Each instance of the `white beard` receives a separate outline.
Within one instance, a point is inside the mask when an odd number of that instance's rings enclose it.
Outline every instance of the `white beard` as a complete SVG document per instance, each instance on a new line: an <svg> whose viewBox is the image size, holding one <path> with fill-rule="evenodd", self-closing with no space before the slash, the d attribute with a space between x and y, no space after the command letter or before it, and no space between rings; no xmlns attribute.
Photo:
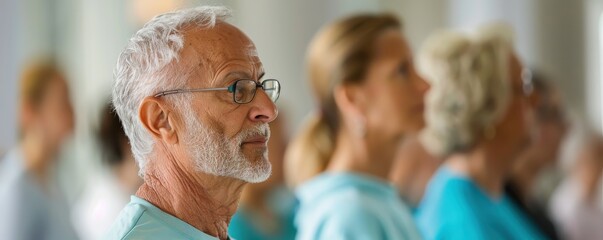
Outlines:
<svg viewBox="0 0 603 240"><path fill-rule="evenodd" d="M268 124L261 124L249 129L244 130L235 136L231 141L225 136L215 131L208 126L204 125L194 114L193 109L183 109L187 130L183 140L188 148L188 152L195 162L196 170L217 176L230 177L242 180L251 183L256 183L265 181L271 175L271 165L268 159L268 151L254 153L253 159L248 159L242 151L241 145L244 140L252 136L265 136L268 140L270 136L270 130Z"/></svg>

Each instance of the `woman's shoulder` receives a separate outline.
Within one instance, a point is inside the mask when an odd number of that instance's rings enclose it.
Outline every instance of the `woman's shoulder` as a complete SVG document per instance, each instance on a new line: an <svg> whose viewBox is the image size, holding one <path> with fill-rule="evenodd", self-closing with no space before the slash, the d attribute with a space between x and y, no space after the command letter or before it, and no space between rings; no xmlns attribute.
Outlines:
<svg viewBox="0 0 603 240"><path fill-rule="evenodd" d="M420 223L422 221L431 222L435 221L440 222L444 222L449 220L455 222L470 222L472 223L479 222L479 214L481 205L483 205L484 195L483 197L481 191L471 180L461 177L455 176L450 173L440 172L429 185L426 191L423 199L419 205L416 212L416 217Z"/></svg>

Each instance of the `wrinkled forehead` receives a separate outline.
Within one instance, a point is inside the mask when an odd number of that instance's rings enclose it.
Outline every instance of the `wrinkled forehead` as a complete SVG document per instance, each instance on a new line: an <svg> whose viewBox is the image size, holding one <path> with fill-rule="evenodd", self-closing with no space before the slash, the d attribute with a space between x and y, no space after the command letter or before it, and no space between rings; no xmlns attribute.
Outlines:
<svg viewBox="0 0 603 240"><path fill-rule="evenodd" d="M249 71L255 71L262 67L255 45L242 31L230 24L222 22L223 23L217 23L215 27L207 29L202 29L190 27L184 31L184 47L181 53L181 59L185 61L185 64L190 64L191 71L199 70L208 74L215 75L217 71L222 71L225 65L235 65Z"/></svg>

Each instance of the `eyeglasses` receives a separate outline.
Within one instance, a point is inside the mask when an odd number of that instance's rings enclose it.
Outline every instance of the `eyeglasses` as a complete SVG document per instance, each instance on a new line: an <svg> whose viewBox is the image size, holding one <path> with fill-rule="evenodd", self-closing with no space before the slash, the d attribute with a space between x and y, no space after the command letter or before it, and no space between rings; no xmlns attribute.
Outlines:
<svg viewBox="0 0 603 240"><path fill-rule="evenodd" d="M154 95L156 97L161 97L167 95L181 93L197 92L216 91L221 91L225 90L229 92L233 93L233 99L235 103L241 104L245 104L251 102L254 98L256 94L257 88L262 88L271 100L272 102L276 102L280 95L281 86L279 81L275 79L267 79L259 83L253 80L248 79L236 80L232 85L222 88L210 88L188 89L181 89L171 90L160 92Z"/></svg>

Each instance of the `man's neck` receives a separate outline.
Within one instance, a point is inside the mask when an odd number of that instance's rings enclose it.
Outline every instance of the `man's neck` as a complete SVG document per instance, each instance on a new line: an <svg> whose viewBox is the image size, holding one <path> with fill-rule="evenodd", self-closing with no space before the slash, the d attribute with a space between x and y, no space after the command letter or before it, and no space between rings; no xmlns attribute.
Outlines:
<svg viewBox="0 0 603 240"><path fill-rule="evenodd" d="M230 220L237 208L239 198L244 185L243 181L230 178L218 177L198 172L194 172L191 167L180 167L174 157L160 161L149 161L156 163L162 163L161 166L153 165L147 167L143 184L135 194L148 201L165 212L176 217L209 235L224 239L228 237L227 231Z"/></svg>

